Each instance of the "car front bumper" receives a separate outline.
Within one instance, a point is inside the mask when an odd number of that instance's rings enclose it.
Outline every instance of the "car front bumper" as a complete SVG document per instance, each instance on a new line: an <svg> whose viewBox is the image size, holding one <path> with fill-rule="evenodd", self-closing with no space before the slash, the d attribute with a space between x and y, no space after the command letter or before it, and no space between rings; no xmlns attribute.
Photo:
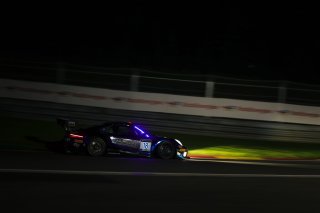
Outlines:
<svg viewBox="0 0 320 213"><path fill-rule="evenodd" d="M188 149L184 146L180 146L182 147L178 147L177 152L177 157L183 159L189 158L188 157Z"/></svg>

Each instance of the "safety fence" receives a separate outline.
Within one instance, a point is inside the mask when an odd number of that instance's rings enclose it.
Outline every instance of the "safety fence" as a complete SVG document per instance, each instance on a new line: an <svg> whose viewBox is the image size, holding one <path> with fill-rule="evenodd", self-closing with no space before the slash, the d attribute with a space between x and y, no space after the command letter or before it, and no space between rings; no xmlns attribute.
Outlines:
<svg viewBox="0 0 320 213"><path fill-rule="evenodd" d="M210 97L234 99L284 103L301 105L320 106L320 86L297 83L293 82L275 81L261 81L240 79L209 75L177 74L172 74L172 72L162 72L143 69L123 68L108 68L78 65L65 63L45 63L26 61L15 61L8 59L0 59L0 78L25 80L41 82L47 82L71 85L75 85L119 90L171 94L204 97Z"/></svg>

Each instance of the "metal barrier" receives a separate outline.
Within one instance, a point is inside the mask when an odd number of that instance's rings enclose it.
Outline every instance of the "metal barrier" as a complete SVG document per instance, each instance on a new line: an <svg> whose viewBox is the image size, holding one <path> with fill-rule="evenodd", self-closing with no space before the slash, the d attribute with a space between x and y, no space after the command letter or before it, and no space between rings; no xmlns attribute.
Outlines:
<svg viewBox="0 0 320 213"><path fill-rule="evenodd" d="M56 117L65 117L73 119L83 124L88 125L111 121L134 121L145 124L153 131L172 132L184 134L203 135L219 137L250 139L272 140L276 141L301 142L320 143L320 126L259 121L236 119L218 118L214 118L198 116L192 116L172 114L147 112L90 107L74 105L35 101L30 101L19 99L0 98L0 115L32 119L39 119L55 121Z"/></svg>
<svg viewBox="0 0 320 213"><path fill-rule="evenodd" d="M257 81L231 78L227 78L219 76L212 76L185 74L174 74L166 72L159 72L142 69L120 68L104 68L100 67L84 66L62 63L45 63L25 61L14 61L7 59L0 59L0 78L18 79L34 81L48 82L84 86L106 88L120 90L125 90L183 95L194 96L200 96L237 99L272 102L279 102L292 104L316 106L320 106L320 86L302 84L291 82L265 81Z"/></svg>

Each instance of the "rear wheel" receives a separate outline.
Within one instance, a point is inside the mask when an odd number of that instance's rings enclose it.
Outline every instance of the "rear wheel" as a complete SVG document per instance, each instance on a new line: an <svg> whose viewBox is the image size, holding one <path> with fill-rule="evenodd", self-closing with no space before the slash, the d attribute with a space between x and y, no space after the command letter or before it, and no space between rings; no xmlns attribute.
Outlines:
<svg viewBox="0 0 320 213"><path fill-rule="evenodd" d="M97 137L94 137L87 146L87 150L89 155L94 156L101 156L105 154L106 150L106 145L105 141L101 138Z"/></svg>
<svg viewBox="0 0 320 213"><path fill-rule="evenodd" d="M157 147L156 152L157 156L162 159L170 159L174 158L175 154L176 154L176 150L172 143L168 142L163 142Z"/></svg>

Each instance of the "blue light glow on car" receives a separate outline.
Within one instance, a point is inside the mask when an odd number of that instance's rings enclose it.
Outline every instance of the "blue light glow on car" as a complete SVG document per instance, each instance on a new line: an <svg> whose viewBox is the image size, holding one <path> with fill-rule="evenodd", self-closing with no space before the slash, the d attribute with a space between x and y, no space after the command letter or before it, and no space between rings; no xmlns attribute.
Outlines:
<svg viewBox="0 0 320 213"><path fill-rule="evenodd" d="M139 128L136 126L133 127L138 130L143 134L144 134L144 131Z"/></svg>
<svg viewBox="0 0 320 213"><path fill-rule="evenodd" d="M141 134L145 134L146 136L147 137L149 138L150 137L147 133L146 135L145 132L136 126L133 127L141 132Z"/></svg>

